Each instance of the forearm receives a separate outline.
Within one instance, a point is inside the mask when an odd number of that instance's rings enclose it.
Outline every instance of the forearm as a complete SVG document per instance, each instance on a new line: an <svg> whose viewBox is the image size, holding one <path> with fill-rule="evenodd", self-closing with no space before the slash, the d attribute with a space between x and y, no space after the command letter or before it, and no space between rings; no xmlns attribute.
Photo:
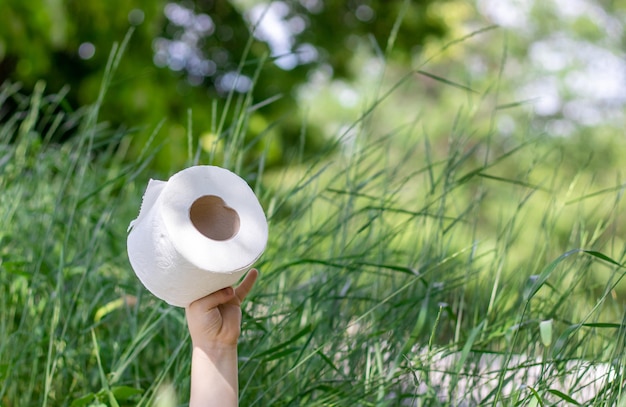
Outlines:
<svg viewBox="0 0 626 407"><path fill-rule="evenodd" d="M194 345L192 354L191 373L191 384L190 407L238 407L238 391L237 350L236 346L229 346L203 347Z"/></svg>

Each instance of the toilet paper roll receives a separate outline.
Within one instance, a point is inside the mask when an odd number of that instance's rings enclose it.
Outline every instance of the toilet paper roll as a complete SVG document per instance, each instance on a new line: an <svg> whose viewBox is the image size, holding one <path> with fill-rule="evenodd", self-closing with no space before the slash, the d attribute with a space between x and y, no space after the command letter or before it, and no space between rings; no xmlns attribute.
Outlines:
<svg viewBox="0 0 626 407"><path fill-rule="evenodd" d="M194 166L174 174L168 181L150 180L144 195L138 217L130 223L127 244L128 255L133 270L145 287L157 297L175 306L185 307L195 300L235 283L262 254L267 243L268 229L264 212L254 193L245 181L231 171L215 166Z"/></svg>

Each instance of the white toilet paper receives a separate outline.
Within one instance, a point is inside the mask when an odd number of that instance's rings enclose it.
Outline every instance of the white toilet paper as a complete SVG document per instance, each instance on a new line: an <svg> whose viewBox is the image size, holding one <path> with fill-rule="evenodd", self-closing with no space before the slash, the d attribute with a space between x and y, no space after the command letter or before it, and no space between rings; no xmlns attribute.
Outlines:
<svg viewBox="0 0 626 407"><path fill-rule="evenodd" d="M167 181L150 180L145 192L138 217L130 223L127 244L128 256L133 269L143 285L157 297L175 306L185 307L194 301L220 289L234 284L261 255L267 243L268 229L263 209L248 184L236 174L217 166L194 166L176 173Z"/></svg>

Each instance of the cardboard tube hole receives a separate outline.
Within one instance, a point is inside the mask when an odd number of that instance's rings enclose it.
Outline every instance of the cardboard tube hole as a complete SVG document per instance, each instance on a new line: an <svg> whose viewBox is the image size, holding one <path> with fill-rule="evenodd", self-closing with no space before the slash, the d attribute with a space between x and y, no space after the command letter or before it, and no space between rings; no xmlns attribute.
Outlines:
<svg viewBox="0 0 626 407"><path fill-rule="evenodd" d="M233 209L227 206L223 199L214 195L205 195L195 200L190 208L190 218L192 223L197 230L205 236L213 240L220 241L228 240L233 237L238 233L240 226L240 219L238 213Z"/></svg>

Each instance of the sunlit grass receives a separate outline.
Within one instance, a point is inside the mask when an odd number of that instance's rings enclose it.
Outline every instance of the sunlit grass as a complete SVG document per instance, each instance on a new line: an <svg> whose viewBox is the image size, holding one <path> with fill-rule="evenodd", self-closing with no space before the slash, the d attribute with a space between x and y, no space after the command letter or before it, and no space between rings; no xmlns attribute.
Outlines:
<svg viewBox="0 0 626 407"><path fill-rule="evenodd" d="M250 96L231 97L226 107L213 105L215 143L204 149L194 144L194 129L188 129L188 164L209 163L233 168L254 186L271 224L269 246L258 264L262 276L247 302L240 351L241 406L546 405L581 402L599 406L624 404L624 341L622 189L618 174L581 164L575 147L530 130L503 139L485 123L485 109L500 115L491 87L477 88L482 97L471 99L451 80L439 80L436 85L459 94L460 106L430 106L428 115L417 114L383 132L377 118L402 87L382 79L380 90L353 123L330 139L327 150L310 160L294 154L292 165L281 169L265 169L263 151L252 161L249 153L261 140L247 140L245 128L253 107ZM134 146L140 156L127 155L136 133L158 134L160 123L145 129L118 132L98 123L98 109L110 78L106 76L99 100L85 111L58 114L58 97L45 97L43 84L29 97L8 84L1 89L0 98L18 101L18 111L0 124L0 279L0 404L7 406L38 405L177 405L186 403L189 387L189 341L183 312L154 299L137 281L126 258L126 227L136 215L148 177L160 177L145 170L159 145ZM73 128L77 133L68 141L56 144L52 135L61 128ZM445 136L428 126L431 116L448 125ZM237 112L234 123L226 122L228 108ZM115 51L108 75L120 60Z"/></svg>

